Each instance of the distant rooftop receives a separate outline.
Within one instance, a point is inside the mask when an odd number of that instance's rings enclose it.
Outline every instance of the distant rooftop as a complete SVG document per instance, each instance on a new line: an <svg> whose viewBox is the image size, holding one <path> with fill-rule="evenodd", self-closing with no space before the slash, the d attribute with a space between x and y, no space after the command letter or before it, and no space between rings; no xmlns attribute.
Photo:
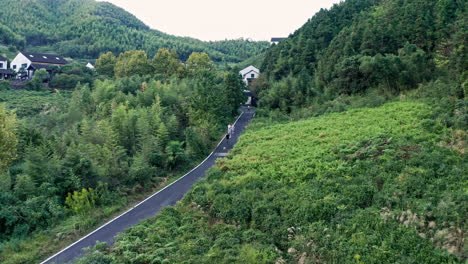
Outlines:
<svg viewBox="0 0 468 264"><path fill-rule="evenodd" d="M282 38L276 37L278 38L271 38L271 42L280 42L280 41L285 39L287 38Z"/></svg>
<svg viewBox="0 0 468 264"><path fill-rule="evenodd" d="M0 55L0 61L7 61L7 58L4 57Z"/></svg>
<svg viewBox="0 0 468 264"><path fill-rule="evenodd" d="M27 52L21 52L24 56L28 58L31 62L36 63L40 63L57 64L61 65L69 63L64 59L64 58L58 55L52 54L33 53Z"/></svg>
<svg viewBox="0 0 468 264"><path fill-rule="evenodd" d="M254 72L260 73L259 69L252 65L249 66L240 71L239 74L243 76L246 74L251 72L252 71L256 71Z"/></svg>

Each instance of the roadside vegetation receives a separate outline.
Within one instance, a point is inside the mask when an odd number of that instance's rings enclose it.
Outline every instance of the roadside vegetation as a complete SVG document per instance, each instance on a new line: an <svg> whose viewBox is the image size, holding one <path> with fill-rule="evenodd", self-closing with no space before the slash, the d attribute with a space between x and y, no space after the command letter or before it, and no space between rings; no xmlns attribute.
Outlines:
<svg viewBox="0 0 468 264"><path fill-rule="evenodd" d="M264 54L256 48L250 53L240 48L242 42L210 43L214 47L198 50L198 41L176 39L148 29L138 21L110 5L84 1L88 9L81 9L77 1L67 1L61 13L91 14L80 26L70 22L70 31L54 34L54 16L46 16L30 29L27 23L12 23L12 15L0 17L8 44L20 49L26 44L39 49L50 47L71 56L99 56L95 74L69 66L51 76L39 74L29 85L30 91L0 91L0 263L34 263L88 231L145 193L162 186L206 155L225 127L236 115L244 88L235 69L219 72L209 54L218 62L238 62L236 58L218 56L218 50L256 61L263 60L262 76L249 87L260 98L256 119L228 157L220 161L176 206L165 208L155 217L135 226L119 236L113 246L99 244L77 263L435 263L465 263L468 258L466 247L468 200L467 190L468 94L466 37L467 27L467 2L458 0L347 0L317 14L287 39L272 47ZM47 93L44 83L49 78L49 87L70 88L71 92ZM169 49L160 49L159 36L171 38ZM43 0L34 3L47 15ZM11 15L24 12L17 8L10 9ZM0 90L8 89L0 82Z"/></svg>
<svg viewBox="0 0 468 264"><path fill-rule="evenodd" d="M129 51L117 57L114 63L97 64L97 73L91 73L73 65L62 67L49 84L64 74L63 83L69 83L72 75L80 79L73 90L47 90L39 80L40 91L14 90L7 88L0 92L0 149L2 154L0 168L0 263L35 263L53 253L151 192L167 184L206 156L223 132L225 126L237 116L239 105L245 100L242 91L244 86L236 71L219 73L206 53L193 53L185 65L180 63L175 52L161 50L155 59L170 68L154 69L143 51ZM37 73L31 82L33 86L38 77Z"/></svg>
<svg viewBox="0 0 468 264"><path fill-rule="evenodd" d="M317 14L287 39L271 47L264 56L262 76L249 87L260 99L256 118L230 155L218 163L198 185L176 206L167 208L154 218L135 226L119 237L113 246L99 245L78 263L426 263L465 263L468 257L465 243L467 228L467 156L468 126L466 29L467 25L466 1L448 0L426 1L394 0L347 0Z"/></svg>
<svg viewBox="0 0 468 264"><path fill-rule="evenodd" d="M243 137L229 157L220 161L198 185L175 207L165 209L158 216L135 227L119 237L112 248L100 247L79 263L338 263L461 263L466 256L463 243L467 217L466 196L461 186L466 186L467 160L459 144L466 144L466 132L449 130L433 118L434 113L429 105L411 100L386 104L377 108L363 108L285 124L270 125L269 120L258 119Z"/></svg>

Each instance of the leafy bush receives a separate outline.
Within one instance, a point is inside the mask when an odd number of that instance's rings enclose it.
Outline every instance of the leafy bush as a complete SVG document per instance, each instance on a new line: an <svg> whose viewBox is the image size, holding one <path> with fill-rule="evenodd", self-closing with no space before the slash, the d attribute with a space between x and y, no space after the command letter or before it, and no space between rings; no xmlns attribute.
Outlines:
<svg viewBox="0 0 468 264"><path fill-rule="evenodd" d="M98 199L97 194L95 190L91 188L84 188L80 191L74 191L73 193L69 193L65 201L65 205L75 214L83 215L87 214L91 210L95 208L97 199Z"/></svg>

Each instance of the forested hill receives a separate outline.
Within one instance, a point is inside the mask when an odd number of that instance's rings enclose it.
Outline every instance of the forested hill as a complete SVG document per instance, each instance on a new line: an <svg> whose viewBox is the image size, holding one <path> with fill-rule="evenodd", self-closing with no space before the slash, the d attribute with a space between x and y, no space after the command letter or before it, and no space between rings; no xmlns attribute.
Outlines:
<svg viewBox="0 0 468 264"><path fill-rule="evenodd" d="M348 0L334 6L329 10L322 10L318 13L287 39L270 49L266 54L262 69L270 77L276 80L281 79L291 74L296 76L303 71L318 78L321 87L333 86L339 90L340 83L349 86L347 79L353 77L355 86L346 88L354 89L359 86L368 88L369 84L363 81L366 74L370 74L365 68L355 72L351 67L359 68L362 57L367 55L369 60L378 55L399 55L399 50L403 48L408 44L413 44L430 60L443 64L451 60L451 69L459 71L466 67L462 59L467 54L463 44L466 40L467 25L466 0ZM430 73L433 68L429 67L426 73ZM346 76L353 73L357 76Z"/></svg>
<svg viewBox="0 0 468 264"><path fill-rule="evenodd" d="M0 0L2 11L0 18L0 44L8 46L15 46L19 49L23 49L56 52L63 55L75 58L96 58L102 53L110 51L115 53L119 53L129 50L144 50L151 56L155 54L159 48L175 49L184 61L193 52L207 52L214 61L239 62L262 52L270 45L266 42L256 42L245 40L238 40L214 42L205 42L192 38L172 36L150 28L131 14L120 8L106 2L97 2L93 0Z"/></svg>

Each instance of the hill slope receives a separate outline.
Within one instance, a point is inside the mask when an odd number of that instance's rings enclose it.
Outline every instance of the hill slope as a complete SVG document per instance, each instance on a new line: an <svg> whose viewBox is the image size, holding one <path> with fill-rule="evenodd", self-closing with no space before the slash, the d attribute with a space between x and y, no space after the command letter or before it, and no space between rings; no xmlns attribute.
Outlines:
<svg viewBox="0 0 468 264"><path fill-rule="evenodd" d="M120 237L113 248L96 251L81 263L91 260L110 261L121 263L141 262L174 263L330 263L455 263L464 258L462 229L466 227L466 195L462 190L467 170L466 158L454 151L443 139L446 129L431 129L431 107L425 104L412 102L396 102L372 109L360 109L287 124L268 125L261 120L242 137L232 156L219 162L217 167L188 194L182 203L175 207L166 209L153 219L131 229Z"/></svg>
<svg viewBox="0 0 468 264"><path fill-rule="evenodd" d="M468 29L467 1L447 0L428 1L424 0L347 0L327 10L322 10L287 39L267 50L261 69L269 83L259 87L260 98L264 98L260 105L281 110L288 113L295 107L306 107L325 101L332 100L342 95L362 94L372 90L377 90L382 93L390 93L397 94L402 91L416 88L422 83L442 78L453 80L459 87L466 79L467 59L466 40Z"/></svg>
<svg viewBox="0 0 468 264"><path fill-rule="evenodd" d="M27 49L36 50L54 51L66 56L82 58L97 58L101 53L109 51L119 53L124 51L141 49L146 51L150 56L154 55L159 48L167 48L177 50L182 59L186 59L193 51L206 52L216 61L238 62L260 53L270 45L266 42L253 42L245 40L238 40L218 42L205 42L191 38L173 36L151 29L131 14L120 8L106 2L97 2L93 0L0 0L0 6L5 6L0 17L0 36L0 43L17 46L22 49L25 44Z"/></svg>

